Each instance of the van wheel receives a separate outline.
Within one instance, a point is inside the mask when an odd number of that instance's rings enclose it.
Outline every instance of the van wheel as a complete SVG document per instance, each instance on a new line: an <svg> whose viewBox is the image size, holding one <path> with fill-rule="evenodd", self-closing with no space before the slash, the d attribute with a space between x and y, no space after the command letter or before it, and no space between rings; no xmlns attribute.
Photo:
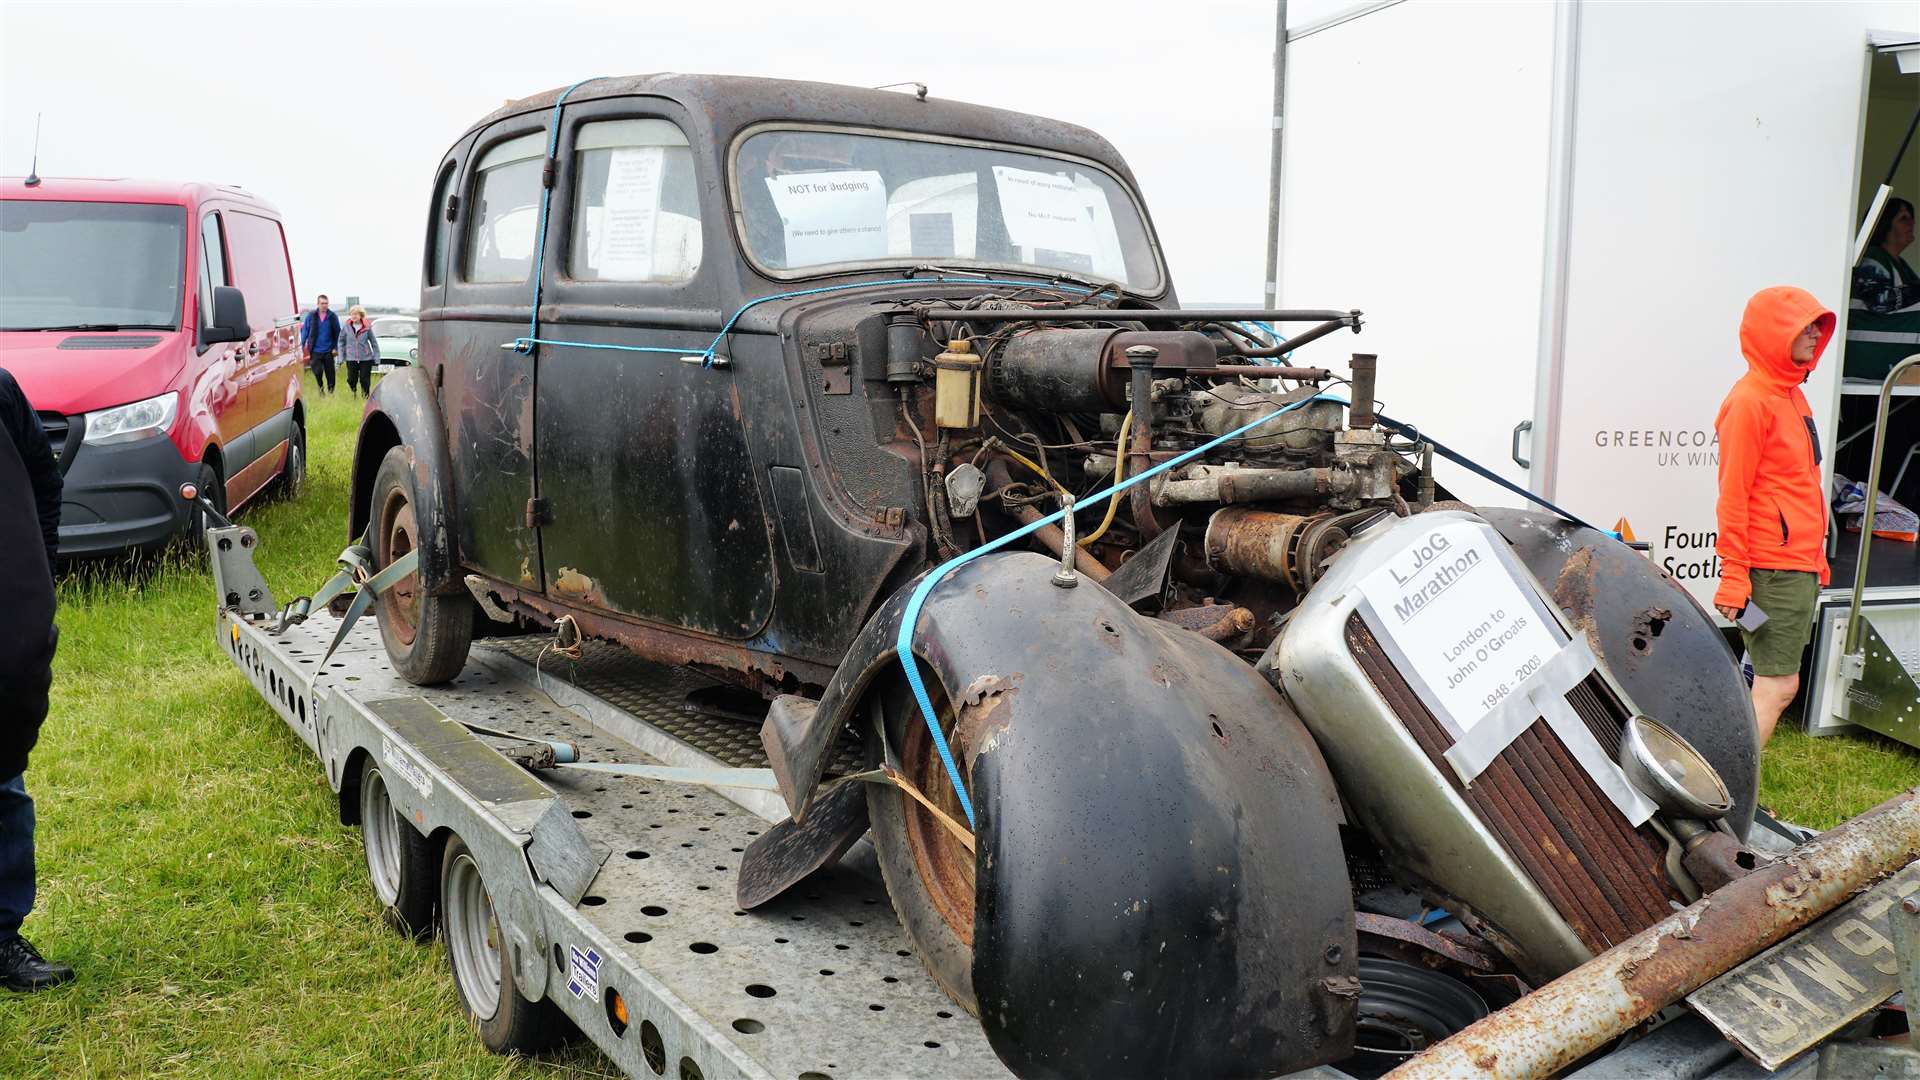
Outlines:
<svg viewBox="0 0 1920 1080"><path fill-rule="evenodd" d="M450 967L462 1008L474 1026L484 1047L495 1053L533 1052L553 1046L566 1034L568 1020L551 1001L528 1001L516 989L513 961L488 890L470 850L457 835L448 839L441 866L440 881L442 924Z"/></svg>
<svg viewBox="0 0 1920 1080"><path fill-rule="evenodd" d="M210 501L222 517L228 516L227 493L219 471L213 463L203 460L198 467L195 483L201 496ZM196 500L189 515L189 541L193 543L203 543L206 530L214 526L215 522L209 518L204 507Z"/></svg>
<svg viewBox="0 0 1920 1080"><path fill-rule="evenodd" d="M305 487L307 466L307 449L303 423L297 422L292 424L288 439L287 455L279 481L278 497L284 500L296 499Z"/></svg>
<svg viewBox="0 0 1920 1080"><path fill-rule="evenodd" d="M872 839L884 881L898 917L922 963L948 997L973 1016L980 1010L972 981L975 880L975 858L933 815L899 788L887 784L866 785ZM908 684L902 676L879 692L887 746L893 749L905 778L956 821L967 821ZM955 719L936 677L923 668L923 678L949 743ZM869 728L867 759L875 767L883 760L876 733ZM965 781L971 782L966 756L960 747L952 746Z"/></svg>
<svg viewBox="0 0 1920 1080"><path fill-rule="evenodd" d="M431 937L437 894L437 866L431 841L401 818L393 804L383 776L371 756L364 761L359 783L359 816L365 859L374 893L383 906L383 919L400 934L419 940Z"/></svg>
<svg viewBox="0 0 1920 1080"><path fill-rule="evenodd" d="M398 581L379 596L378 607L380 633L394 670L414 685L431 685L447 681L460 672L468 655L473 629L473 601L464 591L442 596L429 595L421 589L417 572ZM412 468L403 449L396 446L388 451L375 477L370 512L374 561L378 571L417 548L421 529L413 511L417 501Z"/></svg>

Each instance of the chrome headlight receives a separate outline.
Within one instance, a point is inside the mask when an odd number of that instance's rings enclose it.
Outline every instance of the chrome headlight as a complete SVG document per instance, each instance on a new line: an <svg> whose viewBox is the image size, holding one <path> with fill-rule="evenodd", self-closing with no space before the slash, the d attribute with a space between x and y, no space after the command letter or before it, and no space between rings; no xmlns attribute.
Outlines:
<svg viewBox="0 0 1920 1080"><path fill-rule="evenodd" d="M85 414L83 442L94 445L120 443L169 432L177 414L178 393L172 391L145 400Z"/></svg>
<svg viewBox="0 0 1920 1080"><path fill-rule="evenodd" d="M1619 764L1632 784L1665 811L1676 816L1711 821L1725 815L1732 807L1732 796L1712 765L1678 733L1644 715L1631 718L1625 726L1619 748Z"/></svg>
<svg viewBox="0 0 1920 1080"><path fill-rule="evenodd" d="M418 360L418 349L417 346L408 348L408 357L413 360Z"/></svg>

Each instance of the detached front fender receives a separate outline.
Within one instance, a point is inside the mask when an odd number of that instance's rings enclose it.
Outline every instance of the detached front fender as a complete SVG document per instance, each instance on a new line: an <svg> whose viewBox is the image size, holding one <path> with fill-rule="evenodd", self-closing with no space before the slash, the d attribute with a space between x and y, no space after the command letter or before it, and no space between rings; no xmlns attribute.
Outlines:
<svg viewBox="0 0 1920 1080"><path fill-rule="evenodd" d="M1071 590L1051 585L1056 562L1030 552L983 557L953 572L931 591L918 620L914 651L939 680L959 714L960 740L970 757L977 824L973 980L983 1026L1001 1059L1022 1076L1272 1075L1343 1057L1351 1048L1357 991L1355 938L1335 788L1317 748L1292 710L1252 667L1211 640L1144 616L1087 578ZM806 726L832 733L850 720L868 682L889 667L906 589L869 623ZM808 795L818 775L818 753L805 755ZM767 743L800 748L769 729Z"/></svg>
<svg viewBox="0 0 1920 1080"><path fill-rule="evenodd" d="M401 446L409 457L417 500L414 509L420 528L418 539L420 585L429 593L446 594L465 588L455 549L451 469L445 428L429 371L416 365L398 369L385 376L373 389L357 436L352 472L349 536L357 539L369 527L372 486L384 456L395 446Z"/></svg>

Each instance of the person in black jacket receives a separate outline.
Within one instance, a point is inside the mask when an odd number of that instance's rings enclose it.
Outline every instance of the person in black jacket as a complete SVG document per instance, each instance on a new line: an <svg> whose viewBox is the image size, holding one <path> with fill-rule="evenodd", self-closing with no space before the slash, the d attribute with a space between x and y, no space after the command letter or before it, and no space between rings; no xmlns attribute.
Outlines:
<svg viewBox="0 0 1920 1080"><path fill-rule="evenodd" d="M57 548L62 479L44 429L9 371L0 371L0 505L0 612L7 613L0 620L0 988L23 992L45 989L73 978L71 967L47 962L18 932L35 897L34 805L24 786L24 771L48 708L52 661L57 638L52 567Z"/></svg>

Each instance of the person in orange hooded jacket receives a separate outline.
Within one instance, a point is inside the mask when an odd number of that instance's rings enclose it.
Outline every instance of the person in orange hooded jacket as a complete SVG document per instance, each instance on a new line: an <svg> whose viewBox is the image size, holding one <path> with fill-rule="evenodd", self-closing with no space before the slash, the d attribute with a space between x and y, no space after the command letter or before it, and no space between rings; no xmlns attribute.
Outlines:
<svg viewBox="0 0 1920 1080"><path fill-rule="evenodd" d="M1738 337L1749 369L1725 398L1714 421L1719 443L1719 476L1717 552L1723 566L1713 605L1734 622L1750 604L1768 616L1758 630L1741 629L1755 672L1752 695L1760 744L1765 746L1779 717L1798 692L1801 655L1809 637L1817 592L1831 576L1825 556L1827 501L1821 474L1821 450L1810 407L1800 388L1834 334L1836 317L1806 290L1780 285L1755 293L1746 306Z"/></svg>

